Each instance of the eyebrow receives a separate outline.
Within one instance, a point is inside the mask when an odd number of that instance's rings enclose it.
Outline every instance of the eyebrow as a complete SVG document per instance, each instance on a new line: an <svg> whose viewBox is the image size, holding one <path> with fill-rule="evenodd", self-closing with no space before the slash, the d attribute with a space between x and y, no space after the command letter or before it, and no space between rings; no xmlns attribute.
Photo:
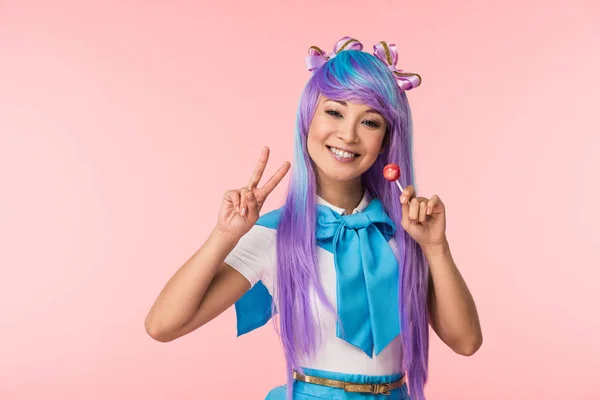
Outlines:
<svg viewBox="0 0 600 400"><path fill-rule="evenodd" d="M330 101L335 102L336 102L342 105L343 106L347 106L347 103L344 101L329 99L323 102L325 103ZM374 113L380 115L382 115L377 111L372 109L368 109L364 112L370 113Z"/></svg>

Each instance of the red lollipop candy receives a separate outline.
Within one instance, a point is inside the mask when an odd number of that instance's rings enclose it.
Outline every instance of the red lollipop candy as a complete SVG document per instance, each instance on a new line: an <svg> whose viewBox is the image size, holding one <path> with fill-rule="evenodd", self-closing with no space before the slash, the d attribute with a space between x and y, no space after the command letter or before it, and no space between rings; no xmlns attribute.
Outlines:
<svg viewBox="0 0 600 400"><path fill-rule="evenodd" d="M389 164L384 167L383 172L384 178L390 182L395 181L399 188L402 193L403 189L398 180L401 174L401 172L399 166L395 164Z"/></svg>

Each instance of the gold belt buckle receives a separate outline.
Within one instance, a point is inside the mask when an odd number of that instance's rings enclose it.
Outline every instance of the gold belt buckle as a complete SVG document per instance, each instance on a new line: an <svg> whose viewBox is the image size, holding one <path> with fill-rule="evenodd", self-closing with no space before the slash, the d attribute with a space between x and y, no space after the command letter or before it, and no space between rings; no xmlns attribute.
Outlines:
<svg viewBox="0 0 600 400"><path fill-rule="evenodd" d="M391 385L388 383L384 383L382 384L375 384L374 387L374 394L378 394L389 395L391 394Z"/></svg>
<svg viewBox="0 0 600 400"><path fill-rule="evenodd" d="M370 393L374 394L391 395L392 386L390 383L376 384L364 384L351 383L344 385L344 391L349 392Z"/></svg>

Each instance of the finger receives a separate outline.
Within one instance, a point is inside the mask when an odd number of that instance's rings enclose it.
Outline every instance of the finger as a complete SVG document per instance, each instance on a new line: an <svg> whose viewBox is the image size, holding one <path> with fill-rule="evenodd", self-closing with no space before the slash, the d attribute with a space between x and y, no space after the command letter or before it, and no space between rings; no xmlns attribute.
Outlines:
<svg viewBox="0 0 600 400"><path fill-rule="evenodd" d="M427 199L423 200L420 200L419 205L419 217L418 219L420 223L424 223L426 220L427 216L426 212L427 206Z"/></svg>
<svg viewBox="0 0 600 400"><path fill-rule="evenodd" d="M419 203L418 199L414 198L410 200L409 217L410 221L416 221L418 220L419 208Z"/></svg>
<svg viewBox="0 0 600 400"><path fill-rule="evenodd" d="M249 190L247 187L243 187L245 188L240 189L240 196L241 200L240 209L240 215L245 217L247 209L246 202L246 194L247 194Z"/></svg>
<svg viewBox="0 0 600 400"><path fill-rule="evenodd" d="M431 215L435 207L439 205L443 205L442 201L441 200L437 195L433 195L431 199L429 201L427 207L427 214L430 215Z"/></svg>
<svg viewBox="0 0 600 400"><path fill-rule="evenodd" d="M268 147L264 147L261 152L259 159L254 171L248 183L247 187L251 190L257 187L263 174L267 164L269 156L270 151Z"/></svg>
<svg viewBox="0 0 600 400"><path fill-rule="evenodd" d="M249 191L246 195L246 197L247 215L249 219L255 219L257 220L259 216L259 212L257 200L253 192Z"/></svg>
<svg viewBox="0 0 600 400"><path fill-rule="evenodd" d="M401 195L400 200L402 204L409 204L411 200L415 195L415 191L413 186L409 184L404 190Z"/></svg>
<svg viewBox="0 0 600 400"><path fill-rule="evenodd" d="M232 203L232 206L235 213L239 213L240 199L240 195L239 191L235 190L230 190L225 193L225 194L224 198Z"/></svg>
<svg viewBox="0 0 600 400"><path fill-rule="evenodd" d="M286 161L279 169L269 180L266 184L257 191L257 196L259 197L259 201L263 201L274 189L281 181L290 169L291 164Z"/></svg>

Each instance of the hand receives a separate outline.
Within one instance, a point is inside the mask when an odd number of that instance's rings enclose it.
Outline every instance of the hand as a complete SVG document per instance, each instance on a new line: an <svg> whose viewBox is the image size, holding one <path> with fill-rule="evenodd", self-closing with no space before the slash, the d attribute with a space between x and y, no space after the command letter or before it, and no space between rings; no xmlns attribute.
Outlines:
<svg viewBox="0 0 600 400"><path fill-rule="evenodd" d="M423 248L440 246L447 243L445 234L446 226L445 206L436 194L430 199L423 197L416 197L414 187L410 184L404 190L400 198L402 205L402 226L413 239Z"/></svg>
<svg viewBox="0 0 600 400"><path fill-rule="evenodd" d="M257 165L246 187L225 192L222 203L220 207L218 218L217 230L233 238L238 239L248 232L256 222L258 220L260 211L267 197L280 182L289 170L290 166L290 162L285 162L262 188L257 188L268 161L270 151L268 147L264 147L262 151Z"/></svg>

